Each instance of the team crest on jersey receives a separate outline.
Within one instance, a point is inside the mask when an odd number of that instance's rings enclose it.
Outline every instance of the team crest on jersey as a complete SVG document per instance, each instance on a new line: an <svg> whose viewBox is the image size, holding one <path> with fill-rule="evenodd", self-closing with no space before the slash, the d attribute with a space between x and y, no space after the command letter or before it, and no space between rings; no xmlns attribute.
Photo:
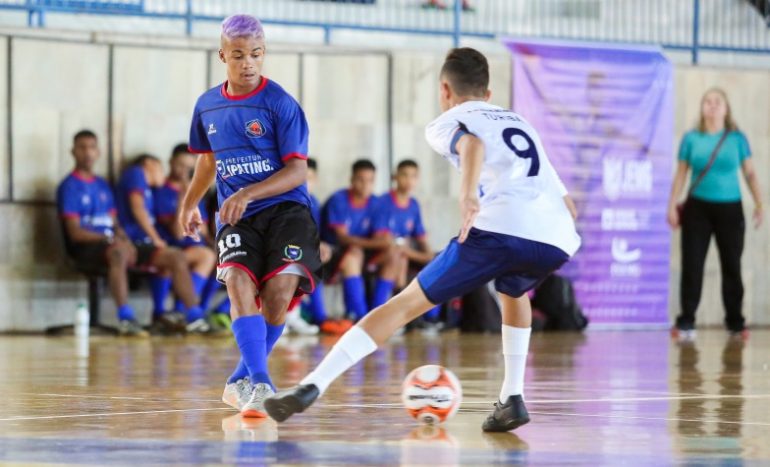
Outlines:
<svg viewBox="0 0 770 467"><path fill-rule="evenodd" d="M406 229L411 232L414 226L414 221L411 219L410 219L406 221Z"/></svg>
<svg viewBox="0 0 770 467"><path fill-rule="evenodd" d="M210 123L207 134L210 135L216 134L217 132L216 128L214 124L215 123Z"/></svg>
<svg viewBox="0 0 770 467"><path fill-rule="evenodd" d="M288 262L295 262L301 260L303 256L303 252L301 247L296 245L289 244L285 246L284 251L284 257L283 261Z"/></svg>
<svg viewBox="0 0 770 467"><path fill-rule="evenodd" d="M246 134L250 137L257 138L262 137L265 133L265 128L263 124L257 119L253 119L246 123L245 128Z"/></svg>

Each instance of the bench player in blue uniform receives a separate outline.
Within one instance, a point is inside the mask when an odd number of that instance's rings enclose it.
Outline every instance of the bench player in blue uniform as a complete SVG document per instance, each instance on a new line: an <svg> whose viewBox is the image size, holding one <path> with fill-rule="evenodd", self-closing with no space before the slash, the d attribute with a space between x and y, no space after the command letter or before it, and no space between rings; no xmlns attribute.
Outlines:
<svg viewBox="0 0 770 467"><path fill-rule="evenodd" d="M154 189L163 184L163 168L158 158L148 154L143 154L138 157L124 170L116 187L116 201L119 220L128 237L137 247L137 267L156 273L150 280L154 307L153 316L167 330L186 330L192 332L206 332L208 329L194 289L185 257L181 250L168 244L160 235L156 227ZM187 322L173 313L165 313L164 301L172 287L184 305Z"/></svg>
<svg viewBox="0 0 770 467"><path fill-rule="evenodd" d="M286 312L304 294L313 292L320 266L318 233L309 208L310 200L306 185L308 137L308 128L304 113L295 99L276 83L260 75L266 52L264 33L260 21L250 15L234 15L223 21L219 56L227 70L227 81L201 95L195 106L190 133L190 151L200 154L192 181L180 209L180 220L185 234L195 236L202 221L197 206L212 182L216 181L219 207L219 226L216 238L218 253L218 277L226 286L231 303L232 328L242 359L224 387L223 401L250 417L266 417L263 404L265 398L275 392L268 372L267 357L283 330Z"/></svg>
<svg viewBox="0 0 770 467"><path fill-rule="evenodd" d="M184 195L192 177L197 156L189 152L186 144L181 144L174 147L169 163L170 170L168 176L163 185L154 191L154 205L157 230L160 235L168 244L182 249L189 266L195 292L200 301L202 292L216 264L216 256L211 246L214 240L209 236L208 225L208 217L202 200L199 206L203 223L199 228L200 238L194 239L183 235L180 224L176 221L180 198ZM183 307L180 300L175 309L182 311ZM205 305L200 307L205 310Z"/></svg>
<svg viewBox="0 0 770 467"><path fill-rule="evenodd" d="M292 389L279 393L264 402L270 417L280 421L309 407L339 375L382 345L398 328L449 298L466 293L493 280L502 304L502 341L505 376L495 408L482 425L483 431L508 431L530 421L522 398L524 373L531 329L531 307L526 293L567 261L579 249L580 242L568 204L567 191L549 161L536 131L520 116L508 110L486 103L490 96L488 63L485 57L475 49L461 48L450 51L442 68L440 79L440 104L444 113L426 127L426 138L433 149L462 171L459 198L462 223L460 233L418 276L404 291L370 313L342 337L315 370Z"/></svg>
<svg viewBox="0 0 770 467"><path fill-rule="evenodd" d="M66 249L80 271L89 273L102 274L106 269L110 291L117 307L119 325L117 329L120 335L146 337L148 333L137 323L134 310L128 303L128 268L136 264L137 256L137 249L119 225L112 189L106 180L94 174L94 165L100 156L96 134L89 130L81 130L73 138L72 154L75 161L75 168L60 184L57 190L57 202L58 212L63 224Z"/></svg>

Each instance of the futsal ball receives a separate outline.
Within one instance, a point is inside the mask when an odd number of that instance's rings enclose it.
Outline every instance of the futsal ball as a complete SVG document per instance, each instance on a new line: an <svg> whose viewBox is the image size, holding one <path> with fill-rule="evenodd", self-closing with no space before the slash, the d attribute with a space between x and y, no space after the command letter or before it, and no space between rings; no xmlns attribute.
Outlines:
<svg viewBox="0 0 770 467"><path fill-rule="evenodd" d="M450 419L458 411L462 398L462 391L460 383L456 376L449 370L439 365L426 365L415 369L406 376L402 386L402 400L405 407L412 417L426 424L435 424L444 422Z"/></svg>

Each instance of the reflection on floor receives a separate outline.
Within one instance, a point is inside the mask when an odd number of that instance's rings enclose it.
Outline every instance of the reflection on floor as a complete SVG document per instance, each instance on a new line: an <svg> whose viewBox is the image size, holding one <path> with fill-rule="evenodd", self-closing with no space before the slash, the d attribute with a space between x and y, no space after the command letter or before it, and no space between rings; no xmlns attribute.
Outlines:
<svg viewBox="0 0 770 467"><path fill-rule="evenodd" d="M129 340L93 336L87 344L71 338L0 337L0 461L99 464L127 463L290 464L472 465L526 463L594 465L696 463L770 462L770 331L755 331L747 343L731 340L721 331L705 331L691 344L674 344L665 332L594 332L586 335L550 334L533 336L525 396L534 421L514 433L485 435L479 427L498 391L501 378L499 336L447 334L431 338L413 335L395 340L337 381L318 405L279 426L271 420L245 420L219 401L224 379L238 359L232 340L206 338ZM421 427L409 417L399 403L400 381L412 367L436 362L453 369L463 384L465 401L458 415L443 427ZM325 353L334 342L325 338L290 338L280 341L271 359L271 370L280 388L297 382Z"/></svg>

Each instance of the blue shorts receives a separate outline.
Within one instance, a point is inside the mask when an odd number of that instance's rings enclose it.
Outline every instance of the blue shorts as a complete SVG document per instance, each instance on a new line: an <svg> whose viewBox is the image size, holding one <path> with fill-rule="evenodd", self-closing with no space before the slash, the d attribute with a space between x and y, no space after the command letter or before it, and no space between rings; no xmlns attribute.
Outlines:
<svg viewBox="0 0 770 467"><path fill-rule="evenodd" d="M565 263L570 258L565 252L554 246L505 234L494 233L472 228L466 241L460 245L455 237L443 251L418 274L417 280L429 301L435 304L444 303L452 298L464 295L493 280L497 291L513 297L519 297L536 286Z"/></svg>

